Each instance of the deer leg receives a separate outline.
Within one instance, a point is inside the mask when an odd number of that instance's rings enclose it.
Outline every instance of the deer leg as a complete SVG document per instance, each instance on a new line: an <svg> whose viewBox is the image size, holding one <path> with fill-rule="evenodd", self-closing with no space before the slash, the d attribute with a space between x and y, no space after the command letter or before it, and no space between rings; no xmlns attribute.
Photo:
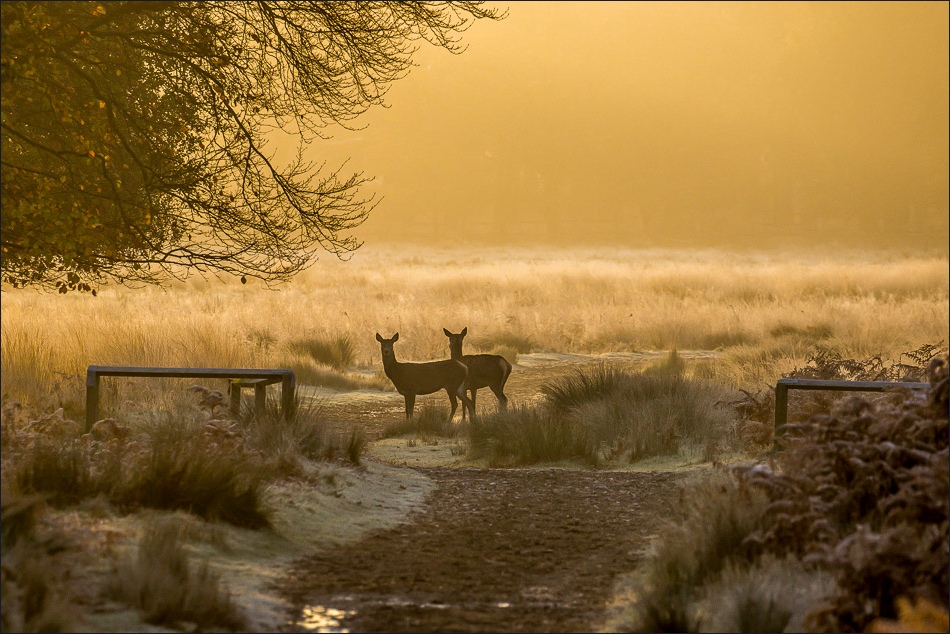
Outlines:
<svg viewBox="0 0 950 634"><path fill-rule="evenodd" d="M496 388L491 386L490 387L497 398L498 399L499 409L503 411L508 409L507 408L508 399L504 393L501 387Z"/></svg>
<svg viewBox="0 0 950 634"><path fill-rule="evenodd" d="M466 395L466 388L464 384L459 387L457 393L459 398L461 399L463 408L463 420L464 420L465 413L467 407L471 413L472 417L474 417L474 404L472 400Z"/></svg>
<svg viewBox="0 0 950 634"><path fill-rule="evenodd" d="M471 411L470 409L471 417L474 419L476 412L476 401L477 389L470 389Z"/></svg>
<svg viewBox="0 0 950 634"><path fill-rule="evenodd" d="M451 411L448 418L448 421L451 422L456 412L458 405L458 401L456 396L450 389L446 388L447 394L448 394L451 406ZM464 403L463 405L463 416L464 414Z"/></svg>
<svg viewBox="0 0 950 634"><path fill-rule="evenodd" d="M463 423L466 418L466 413L469 412L469 408L465 405L465 401L463 399L462 416ZM463 383L458 392L460 397L464 397L466 393L466 388ZM471 412L472 417L474 414L474 412Z"/></svg>
<svg viewBox="0 0 950 634"><path fill-rule="evenodd" d="M415 394L405 394L405 404L406 418L409 419L412 417L414 410Z"/></svg>

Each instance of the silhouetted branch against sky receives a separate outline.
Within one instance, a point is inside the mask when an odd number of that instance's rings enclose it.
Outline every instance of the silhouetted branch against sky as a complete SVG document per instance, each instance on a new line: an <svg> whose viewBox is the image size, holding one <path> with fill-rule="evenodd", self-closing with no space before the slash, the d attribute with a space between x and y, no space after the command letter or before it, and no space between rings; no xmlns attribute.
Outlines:
<svg viewBox="0 0 950 634"><path fill-rule="evenodd" d="M343 257L360 245L351 232L365 220L379 200L360 189L371 177L340 164L304 160L303 148L320 142L332 126L350 127L369 107L381 105L389 85L405 76L419 47L427 43L456 53L463 50L461 35L476 19L501 19L504 15L477 2L254 2L3 2L2 7L2 278L7 285L93 292L102 282L153 283L197 271L283 281L307 267L324 250ZM298 145L293 160L281 162L270 135L277 128Z"/></svg>

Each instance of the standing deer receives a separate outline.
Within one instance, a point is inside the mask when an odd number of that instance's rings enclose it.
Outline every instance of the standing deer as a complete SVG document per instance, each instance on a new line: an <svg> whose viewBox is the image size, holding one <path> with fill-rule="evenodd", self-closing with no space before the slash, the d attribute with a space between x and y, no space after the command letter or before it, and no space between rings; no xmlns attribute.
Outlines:
<svg viewBox="0 0 950 634"><path fill-rule="evenodd" d="M504 386L512 370L512 365L503 357L499 355L487 354L463 355L462 350L463 340L467 333L467 326L460 333L454 334L444 327L443 332L449 339L451 359L461 361L468 368L468 374L464 388L469 391L471 403L470 407L471 417L475 416L475 405L477 390L488 386L498 399L499 407L503 410L507 408L507 398L503 391ZM462 416L465 420L466 407L463 406Z"/></svg>
<svg viewBox="0 0 950 634"><path fill-rule="evenodd" d="M451 359L421 363L401 363L396 360L393 347L399 336L397 331L390 340L382 338L380 334L376 332L376 339L380 343L384 369L385 373L405 400L406 419L412 418L416 396L431 394L442 389L446 389L451 405L450 422L458 407L457 396L463 401L463 416L466 407L475 407L465 394L464 387L466 377L468 373L466 366L461 362Z"/></svg>

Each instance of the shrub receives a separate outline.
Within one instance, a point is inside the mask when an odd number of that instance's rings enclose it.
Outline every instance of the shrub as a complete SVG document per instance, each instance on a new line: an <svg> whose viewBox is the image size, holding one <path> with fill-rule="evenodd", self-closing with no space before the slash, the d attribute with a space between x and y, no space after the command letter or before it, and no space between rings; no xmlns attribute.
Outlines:
<svg viewBox="0 0 950 634"><path fill-rule="evenodd" d="M947 358L935 359L930 366L931 389L925 399L906 391L901 402L872 401L859 397L848 398L833 414L815 416L806 423L791 427L793 448L781 457L783 473L767 477L760 474L749 481L769 493L771 501L766 513L767 524L753 537L764 551L794 553L835 574L840 590L822 607L809 614L805 625L815 630L864 630L874 618L896 618L896 600L903 595L945 600L948 595L948 497L950 493Z"/></svg>
<svg viewBox="0 0 950 634"><path fill-rule="evenodd" d="M947 353L943 342L936 344L926 344L912 351L901 353L898 361L886 362L879 354L860 360L845 358L837 351L826 348L817 348L807 356L805 365L782 374L782 378L797 378L835 380L913 382L923 382L927 380L927 369L933 360ZM761 426L772 427L774 410L774 387L754 392L739 390L742 395L728 403L734 407L741 421L740 425L749 435L750 444L763 444L772 437ZM820 414L829 414L835 406L843 400L842 393L830 391L796 391L789 393L790 420L801 422ZM889 395L876 397L881 400L895 400ZM775 328L784 331L793 327L780 325ZM903 397L897 396L897 402Z"/></svg>
<svg viewBox="0 0 950 634"><path fill-rule="evenodd" d="M902 353L897 362L886 363L879 354L859 361L845 358L839 352L826 348L819 348L809 356L805 365L783 376L788 378L825 379L836 380L916 382L926 380L927 369L933 360L946 353L946 349L942 342L938 344L926 344L915 350Z"/></svg>
<svg viewBox="0 0 950 634"><path fill-rule="evenodd" d="M135 557L119 561L116 565L109 589L111 596L137 609L147 623L174 628L187 623L199 631L246 631L248 624L246 619L238 610L226 589L222 587L219 576L211 571L206 562L193 567L183 547L182 527L171 518L151 524L147 527Z"/></svg>

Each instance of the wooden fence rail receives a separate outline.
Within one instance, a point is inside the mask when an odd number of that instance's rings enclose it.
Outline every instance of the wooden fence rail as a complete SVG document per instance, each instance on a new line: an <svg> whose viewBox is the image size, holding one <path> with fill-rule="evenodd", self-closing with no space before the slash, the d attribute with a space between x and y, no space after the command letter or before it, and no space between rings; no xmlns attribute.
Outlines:
<svg viewBox="0 0 950 634"><path fill-rule="evenodd" d="M882 392L901 387L918 390L928 389L931 384L922 382L856 381L784 378L778 381L775 388L775 406L774 427L775 437L778 438L781 430L787 423L788 397L788 392L793 389L802 390L822 390L876 392Z"/></svg>
<svg viewBox="0 0 950 634"><path fill-rule="evenodd" d="M99 415L99 394L100 378L108 376L224 379L231 379L231 390L230 405L232 413L236 413L241 401L241 388L248 387L255 387L255 407L259 414L263 411L266 395L266 385L281 383L281 410L284 416L288 418L294 414L295 392L295 376L293 371L288 369L197 368L142 367L126 366L104 366L90 365L87 370L86 387L86 411L84 432L89 432Z"/></svg>

